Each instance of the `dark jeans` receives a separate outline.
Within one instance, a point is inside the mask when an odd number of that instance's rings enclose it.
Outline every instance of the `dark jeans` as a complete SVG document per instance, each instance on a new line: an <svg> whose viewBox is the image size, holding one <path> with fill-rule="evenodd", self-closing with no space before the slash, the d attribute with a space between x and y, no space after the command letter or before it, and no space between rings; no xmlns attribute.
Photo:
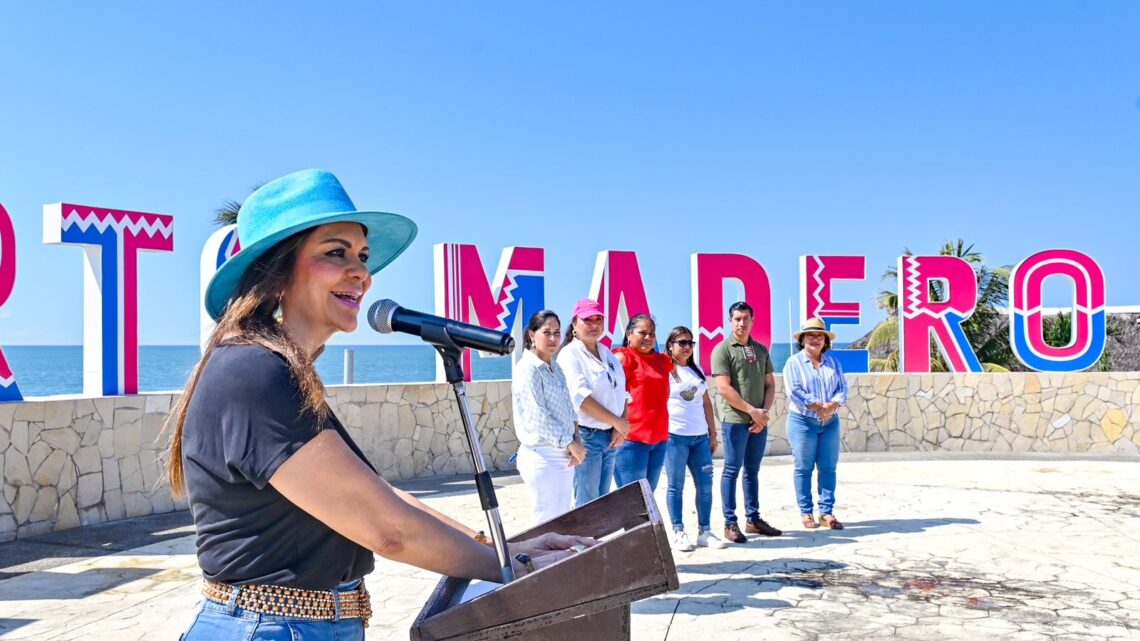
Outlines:
<svg viewBox="0 0 1140 641"><path fill-rule="evenodd" d="M708 530L710 526L712 499L712 472L713 466L709 438L707 434L689 436L670 434L667 444L665 461L668 484L666 498L667 507L674 530L683 530L683 493L686 471L691 472L695 483L698 527L700 531Z"/></svg>
<svg viewBox="0 0 1140 641"><path fill-rule="evenodd" d="M650 444L626 440L618 450L615 468L615 479L619 487L641 479L646 479L649 483L651 489L655 490L662 469L664 465L667 441L663 441L656 444Z"/></svg>
<svg viewBox="0 0 1140 641"><path fill-rule="evenodd" d="M722 422L722 429L724 444L724 464L721 481L721 498L726 526L737 523L736 508L736 481L743 467L743 478L742 482L746 520L752 521L760 518L758 494L758 471L765 450L768 431L767 428L756 434L748 432L749 424Z"/></svg>

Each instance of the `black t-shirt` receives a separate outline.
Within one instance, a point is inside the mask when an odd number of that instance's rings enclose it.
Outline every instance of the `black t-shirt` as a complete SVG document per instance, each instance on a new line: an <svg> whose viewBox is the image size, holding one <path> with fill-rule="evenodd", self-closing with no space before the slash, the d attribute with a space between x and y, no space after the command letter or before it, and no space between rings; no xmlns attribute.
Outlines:
<svg viewBox="0 0 1140 641"><path fill-rule="evenodd" d="M375 567L372 552L343 537L283 497L268 482L280 465L318 433L313 413L302 413L303 402L283 357L259 345L220 345L207 361L188 409L182 436L182 451L189 502L195 523L198 561L207 579L232 584L269 584L308 589L330 590L339 583L363 577ZM331 411L330 424L361 459L369 463Z"/></svg>

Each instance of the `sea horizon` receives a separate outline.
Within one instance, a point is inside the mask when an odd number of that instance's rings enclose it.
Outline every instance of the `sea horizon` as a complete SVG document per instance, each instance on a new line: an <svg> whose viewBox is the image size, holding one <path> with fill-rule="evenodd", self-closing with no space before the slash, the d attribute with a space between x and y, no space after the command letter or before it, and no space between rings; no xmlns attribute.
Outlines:
<svg viewBox="0 0 1140 641"><path fill-rule="evenodd" d="M409 384L434 382L437 355L430 345L328 345L317 361L317 372L327 386L344 384L344 351L351 348L354 352L353 384ZM50 397L83 394L83 345L4 345L3 350L24 398ZM198 344L176 345L140 345L139 350L139 393L181 391L199 356ZM476 353L472 357L472 380L502 380L511 378L510 358L505 357L483 357ZM790 354L790 343L774 343L771 351L774 369L779 371Z"/></svg>

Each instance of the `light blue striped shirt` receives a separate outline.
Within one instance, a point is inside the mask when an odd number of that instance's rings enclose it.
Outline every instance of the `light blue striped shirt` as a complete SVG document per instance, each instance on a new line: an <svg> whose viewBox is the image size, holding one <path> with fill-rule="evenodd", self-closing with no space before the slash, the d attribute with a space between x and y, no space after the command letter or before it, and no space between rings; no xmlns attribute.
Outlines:
<svg viewBox="0 0 1140 641"><path fill-rule="evenodd" d="M847 400L848 390L844 374L838 360L826 353L822 355L821 366L817 369L812 363L806 352L801 350L786 361L783 375L788 411L819 418L818 412L806 409L809 405L833 401L845 404Z"/></svg>
<svg viewBox="0 0 1140 641"><path fill-rule="evenodd" d="M526 350L514 369L512 380L512 403L513 419L516 435L520 443L529 447L548 446L566 449L575 435L575 414L565 377L557 362L545 363L531 350Z"/></svg>

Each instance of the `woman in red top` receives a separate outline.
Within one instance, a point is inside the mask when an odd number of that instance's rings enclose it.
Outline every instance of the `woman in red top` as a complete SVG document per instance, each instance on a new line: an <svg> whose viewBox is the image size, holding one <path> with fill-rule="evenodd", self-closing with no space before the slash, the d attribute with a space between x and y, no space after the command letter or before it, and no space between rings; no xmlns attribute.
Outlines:
<svg viewBox="0 0 1140 641"><path fill-rule="evenodd" d="M644 313L633 317L627 325L623 346L614 351L615 356L622 362L631 399L628 409L629 431L623 444L617 452L615 466L615 478L619 486L647 478L651 488L655 488L664 464L668 435L668 400L670 392L669 375L675 365L669 356L656 351L655 324L652 318Z"/></svg>

